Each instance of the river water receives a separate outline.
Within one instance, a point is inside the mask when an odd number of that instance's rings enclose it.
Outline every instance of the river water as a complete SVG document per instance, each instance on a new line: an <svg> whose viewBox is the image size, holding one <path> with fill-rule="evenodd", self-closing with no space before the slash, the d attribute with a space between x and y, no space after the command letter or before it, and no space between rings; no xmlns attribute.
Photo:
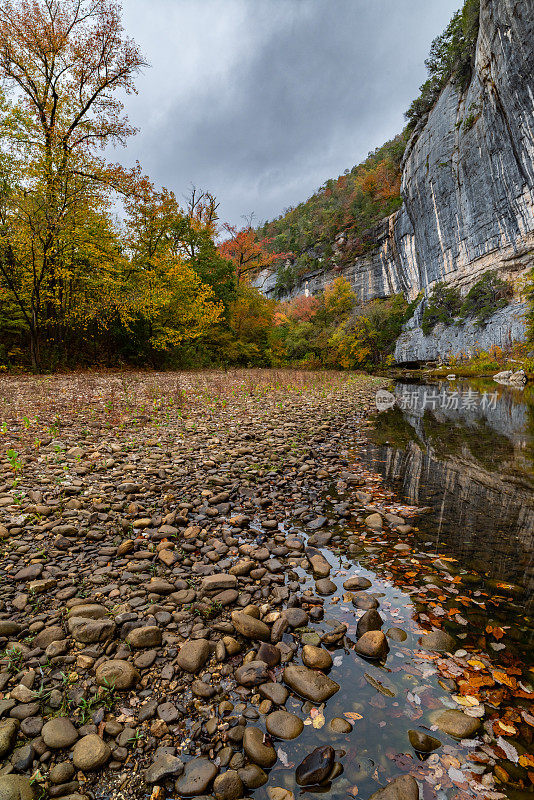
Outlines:
<svg viewBox="0 0 534 800"><path fill-rule="evenodd" d="M394 391L396 402L394 407L377 415L366 451L366 461L406 502L431 507L421 526L421 539L431 541L434 547L447 548L462 566L479 571L491 588L494 579L516 583L524 587L524 611L530 611L534 598L534 388L514 389L483 380L475 381L446 381L430 385L398 383Z"/></svg>
<svg viewBox="0 0 534 800"><path fill-rule="evenodd" d="M514 390L488 382L444 382L433 385L397 384L389 401L395 404L372 420L361 441L354 441L349 460L355 472L366 477L366 493L358 497L369 513L398 514L408 525L371 530L362 518L333 527L334 538L320 549L331 565L336 591L324 598L324 621L308 626L309 643L317 643L331 627L346 624L346 635L329 647L334 661L330 676L340 684L340 690L321 707L290 698L285 707L305 719L305 731L296 741L276 743L278 759L258 797L285 800L306 792L295 783L295 765L316 746L332 745L343 770L334 780L319 790L332 798L369 798L379 787L406 773L416 777L421 800L532 799L534 776L534 621L531 617L534 573L533 390ZM389 644L389 653L383 662L365 660L355 652L356 626L364 611L355 608L342 583L351 575L369 578ZM458 739L439 729L439 718L449 708L481 722L475 736ZM438 738L441 746L430 754L420 754L410 745L409 729ZM450 652L436 652L420 637L439 629L455 638ZM332 506L345 502L349 508L358 489L338 481L327 497ZM331 720L339 716L354 725L349 734L332 733ZM307 570L296 569L305 587L314 592L314 581Z"/></svg>

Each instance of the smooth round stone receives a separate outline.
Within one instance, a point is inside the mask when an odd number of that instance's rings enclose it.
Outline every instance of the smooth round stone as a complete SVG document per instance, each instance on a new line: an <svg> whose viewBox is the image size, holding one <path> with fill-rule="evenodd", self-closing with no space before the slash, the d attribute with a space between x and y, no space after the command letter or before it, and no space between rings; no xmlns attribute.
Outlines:
<svg viewBox="0 0 534 800"><path fill-rule="evenodd" d="M234 611L231 616L232 623L234 627L241 635L254 640L268 641L270 638L270 629L264 622L243 612Z"/></svg>
<svg viewBox="0 0 534 800"><path fill-rule="evenodd" d="M233 770L228 770L222 774L217 775L213 784L213 794L216 800L238 800L243 797L244 789L242 780L237 771Z"/></svg>
<svg viewBox="0 0 534 800"><path fill-rule="evenodd" d="M383 523L382 518L379 514L375 512L367 516L364 521L366 525L370 528L374 530L381 530Z"/></svg>
<svg viewBox="0 0 534 800"><path fill-rule="evenodd" d="M291 628L297 628L304 627L308 624L309 618L307 612L300 608L297 607L293 608L289 608L284 611L282 615L287 621Z"/></svg>
<svg viewBox="0 0 534 800"><path fill-rule="evenodd" d="M185 671L195 674L203 667L210 655L210 648L208 640L204 639L188 641L181 645L177 660L178 666Z"/></svg>
<svg viewBox="0 0 534 800"><path fill-rule="evenodd" d="M369 588L373 585L370 580L364 577L354 576L347 579L343 584L343 588L348 591L355 590L364 590Z"/></svg>
<svg viewBox="0 0 534 800"><path fill-rule="evenodd" d="M0 721L0 759L7 755L12 749L17 738L18 724L14 719L4 719Z"/></svg>
<svg viewBox="0 0 534 800"><path fill-rule="evenodd" d="M171 776L176 776L182 773L184 769L184 764L179 758L169 753L161 753L148 768L145 773L145 779L147 783L152 784L157 783Z"/></svg>
<svg viewBox="0 0 534 800"><path fill-rule="evenodd" d="M72 746L78 738L77 730L69 719L65 717L59 717L51 719L45 723L41 731L41 735L47 747L54 749L60 749Z"/></svg>
<svg viewBox="0 0 534 800"><path fill-rule="evenodd" d="M470 717L458 710L450 709L443 713L437 718L436 723L437 727L445 733L459 739L470 738L480 728L480 720L476 718Z"/></svg>
<svg viewBox="0 0 534 800"><path fill-rule="evenodd" d="M266 783L268 779L268 776L260 766L256 764L249 764L244 767L238 769L238 773L244 785L248 789L257 789Z"/></svg>
<svg viewBox="0 0 534 800"><path fill-rule="evenodd" d="M284 710L277 710L268 715L266 719L266 727L268 732L273 736L280 739L289 740L296 738L301 734L304 726L302 720L297 716Z"/></svg>
<svg viewBox="0 0 534 800"><path fill-rule="evenodd" d="M331 595L335 593L337 589L336 585L333 581L328 578L321 578L316 581L315 587L318 594L326 596Z"/></svg>
<svg viewBox="0 0 534 800"><path fill-rule="evenodd" d="M370 631L377 631L381 629L383 621L379 613L374 609L370 609L364 613L357 623L357 638Z"/></svg>
<svg viewBox="0 0 534 800"><path fill-rule="evenodd" d="M24 775L16 775L11 774L0 776L0 800L34 800L35 795L33 789L30 778Z"/></svg>
<svg viewBox="0 0 534 800"><path fill-rule="evenodd" d="M389 783L386 787L382 788L375 792L370 796L369 800L419 800L419 789L416 780L410 775L402 775Z"/></svg>
<svg viewBox="0 0 534 800"><path fill-rule="evenodd" d="M96 681L99 686L111 687L118 691L126 691L136 684L140 677L138 672L130 662L119 659L111 659L99 665L96 670Z"/></svg>
<svg viewBox="0 0 534 800"><path fill-rule="evenodd" d="M75 773L75 769L70 761L63 761L53 766L50 771L49 775L51 783L56 784L60 784L68 782L72 779Z"/></svg>
<svg viewBox="0 0 534 800"><path fill-rule="evenodd" d="M324 702L334 695L340 689L339 685L328 677L319 672L316 672L303 666L290 665L285 668L283 675L284 682L300 695L310 700L315 703L320 703Z"/></svg>
<svg viewBox="0 0 534 800"><path fill-rule="evenodd" d="M246 726L243 738L243 745L246 755L255 763L264 768L269 768L273 766L277 759L276 752L272 746L264 743L264 735L262 730L253 726Z"/></svg>
<svg viewBox="0 0 534 800"><path fill-rule="evenodd" d="M285 687L278 683L272 682L266 682L268 683L261 684L258 689L260 695L276 705L284 705L289 694L288 690Z"/></svg>
<svg viewBox="0 0 534 800"><path fill-rule="evenodd" d="M202 794L207 791L218 772L218 768L213 762L206 758L202 757L198 757L193 759L185 764L184 772L176 782L175 787L177 794L183 797L194 797Z"/></svg>
<svg viewBox="0 0 534 800"><path fill-rule="evenodd" d="M352 724L347 720L343 718L339 717L334 717L331 721L329 725L329 729L335 733L344 734L350 733L353 729Z"/></svg>
<svg viewBox="0 0 534 800"><path fill-rule="evenodd" d="M73 750L73 760L74 766L82 771L90 771L98 769L104 765L109 759L111 755L111 751L108 745L96 734L89 734L78 740Z"/></svg>
<svg viewBox="0 0 534 800"><path fill-rule="evenodd" d="M132 646L137 648L152 647L157 647L161 645L162 641L162 630L156 626L146 626L144 627L136 628L130 631L126 638L126 642Z"/></svg>
<svg viewBox="0 0 534 800"><path fill-rule="evenodd" d="M426 753L432 752L441 746L441 742L437 739L421 731L411 729L408 732L409 742L416 751Z"/></svg>
<svg viewBox="0 0 534 800"><path fill-rule="evenodd" d="M334 763L335 753L334 749L330 746L322 746L314 749L298 766L296 770L296 781L299 786L308 786L320 784L326 780L332 769Z"/></svg>
<svg viewBox="0 0 534 800"><path fill-rule="evenodd" d="M283 787L275 787L271 786L267 788L267 792L268 800L295 800L294 793L287 789Z"/></svg>
<svg viewBox="0 0 534 800"><path fill-rule="evenodd" d="M256 658L260 661L264 661L268 666L272 667L277 665L280 663L281 655L280 649L273 645L263 642L259 647Z"/></svg>
<svg viewBox="0 0 534 800"><path fill-rule="evenodd" d="M356 652L365 657L372 659L383 659L387 654L389 649L385 635L379 630L365 632L358 640L355 646Z"/></svg>
<svg viewBox="0 0 534 800"><path fill-rule="evenodd" d="M373 597L364 591L358 591L353 594L352 601L353 605L357 608L365 610L377 609L379 604L377 599Z"/></svg>
<svg viewBox="0 0 534 800"><path fill-rule="evenodd" d="M269 669L267 664L263 661L253 660L239 667L235 673L235 677L238 683L244 686L249 687L256 686L264 683L269 680Z"/></svg>
<svg viewBox="0 0 534 800"><path fill-rule="evenodd" d="M386 637L396 642L400 643L406 641L407 637L407 633L403 630L396 627L391 627L386 632Z"/></svg>
<svg viewBox="0 0 534 800"><path fill-rule="evenodd" d="M444 652L453 653L456 649L457 646L454 638L444 631L440 630L437 630L421 636L420 640L421 644L425 649L440 652Z"/></svg>
<svg viewBox="0 0 534 800"><path fill-rule="evenodd" d="M302 650L302 659L305 665L310 668L313 669L327 670L331 668L333 663L332 658L329 652L323 648L322 648L306 644Z"/></svg>

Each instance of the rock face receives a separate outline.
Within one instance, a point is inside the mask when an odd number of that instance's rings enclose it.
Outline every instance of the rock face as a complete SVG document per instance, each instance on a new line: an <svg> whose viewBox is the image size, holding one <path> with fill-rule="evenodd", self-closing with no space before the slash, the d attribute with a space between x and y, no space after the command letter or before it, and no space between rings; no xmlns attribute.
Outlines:
<svg viewBox="0 0 534 800"><path fill-rule="evenodd" d="M401 191L404 202L402 209L382 222L373 233L376 249L344 266L341 272L363 301L404 291L411 300L440 280L466 288L475 283L487 269L497 269L506 277L516 277L531 265L534 239L534 142L531 122L534 109L534 17L522 9L522 3L512 0L482 0L475 68L470 84L462 95L451 83L446 86L426 121L419 125L408 145L404 159ZM432 344L421 342L420 327L401 341L396 357L400 362L432 357ZM340 273L332 265L304 276L290 295L319 292ZM494 344L500 336L520 333L521 322L507 325L497 324L490 330ZM274 276L266 271L259 275L255 284L268 296L274 293ZM338 235L335 249L342 253L346 238Z"/></svg>

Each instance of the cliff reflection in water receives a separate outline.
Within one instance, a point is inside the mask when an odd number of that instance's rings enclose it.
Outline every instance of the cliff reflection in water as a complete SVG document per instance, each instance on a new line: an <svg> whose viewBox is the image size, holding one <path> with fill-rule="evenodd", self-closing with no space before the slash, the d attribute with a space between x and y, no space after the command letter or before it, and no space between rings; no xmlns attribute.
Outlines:
<svg viewBox="0 0 534 800"><path fill-rule="evenodd" d="M464 567L529 588L534 585L534 392L529 386L521 392L490 382L470 381L429 385L398 383L394 392L401 405L377 415L366 454L369 466L411 504L432 507L432 512L420 519L421 536L426 541L432 541L439 552L450 551Z"/></svg>

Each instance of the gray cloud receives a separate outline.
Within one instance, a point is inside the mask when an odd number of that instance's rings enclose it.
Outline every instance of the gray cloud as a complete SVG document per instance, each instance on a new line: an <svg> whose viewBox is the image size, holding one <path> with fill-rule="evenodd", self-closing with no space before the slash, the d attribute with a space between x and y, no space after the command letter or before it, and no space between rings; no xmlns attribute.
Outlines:
<svg viewBox="0 0 534 800"><path fill-rule="evenodd" d="M152 65L138 81L139 95L128 98L127 111L140 131L120 159L129 164L137 158L154 181L173 189L180 198L191 182L215 193L221 202L221 216L237 224L252 210L260 220L277 216L284 208L304 200L329 177L335 177L403 128L403 115L425 77L424 61L432 39L445 27L460 0L124 0L124 25Z"/></svg>

